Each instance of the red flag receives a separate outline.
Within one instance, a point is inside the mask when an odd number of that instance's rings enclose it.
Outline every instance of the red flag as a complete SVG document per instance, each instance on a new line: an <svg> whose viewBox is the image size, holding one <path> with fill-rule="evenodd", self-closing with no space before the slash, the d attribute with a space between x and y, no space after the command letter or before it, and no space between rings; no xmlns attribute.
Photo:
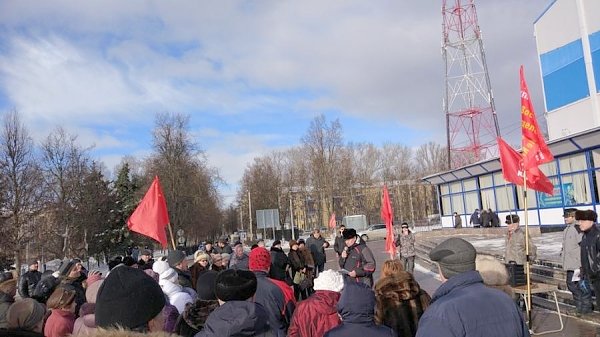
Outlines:
<svg viewBox="0 0 600 337"><path fill-rule="evenodd" d="M394 242L393 217L393 209L392 209L388 190L386 184L383 187L382 203L381 212L381 216L384 221L386 225L386 253L387 251L390 255L392 259L396 252L396 247Z"/></svg>
<svg viewBox="0 0 600 337"><path fill-rule="evenodd" d="M530 97L524 74L523 66L520 66L520 73L521 105L522 129L523 168L526 170L539 165L553 160L554 158L546 144L538 124Z"/></svg>
<svg viewBox="0 0 600 337"><path fill-rule="evenodd" d="M506 181L513 183L519 186L523 186L523 180L522 159L521 154L515 150L500 137L497 138L503 176ZM535 166L527 170L527 187L531 189L553 195L554 187L552 183L537 166Z"/></svg>
<svg viewBox="0 0 600 337"><path fill-rule="evenodd" d="M329 226L331 229L335 229L336 227L336 218L335 213L332 213L329 220Z"/></svg>
<svg viewBox="0 0 600 337"><path fill-rule="evenodd" d="M167 247L167 238L165 229L169 222L169 220L165 198L161 188L158 176L155 177L149 189L140 203L127 221L129 229L154 239L162 244L163 248Z"/></svg>

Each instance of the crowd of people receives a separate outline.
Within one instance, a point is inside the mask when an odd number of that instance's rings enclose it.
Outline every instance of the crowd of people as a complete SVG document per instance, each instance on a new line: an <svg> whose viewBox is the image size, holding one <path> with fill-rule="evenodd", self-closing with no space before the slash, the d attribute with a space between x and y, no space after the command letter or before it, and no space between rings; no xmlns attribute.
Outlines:
<svg viewBox="0 0 600 337"><path fill-rule="evenodd" d="M438 264L442 285L431 297L413 277L415 237L404 222L395 240L400 255L383 263L379 279L375 280L376 261L371 250L358 236L355 229L340 227L333 244L339 268L325 269L327 241L316 228L307 240L290 240L287 254L277 239L268 250L260 240L247 251L241 241L230 245L225 237L216 243L206 242L192 255L193 261L182 251L172 250L165 256L153 260L153 253L146 249L139 250L137 260L130 256L110 260L107 276L94 269L88 272L78 259L63 261L58 271L39 273L36 260L30 263L29 270L18 278L10 273L0 274L0 336L140 336L144 334L190 336L373 336L529 336L521 311L512 299L504 266L493 258L478 257L472 245L463 239L449 238L431 251L430 258Z"/></svg>

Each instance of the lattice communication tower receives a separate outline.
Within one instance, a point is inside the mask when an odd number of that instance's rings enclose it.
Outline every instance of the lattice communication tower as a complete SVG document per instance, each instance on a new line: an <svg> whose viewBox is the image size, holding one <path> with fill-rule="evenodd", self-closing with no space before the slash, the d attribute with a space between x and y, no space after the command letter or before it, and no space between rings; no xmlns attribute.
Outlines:
<svg viewBox="0 0 600 337"><path fill-rule="evenodd" d="M482 37L473 0L443 0L442 10L443 22L442 52L445 63L445 96L443 105L446 116L448 160L448 170L497 155L496 138L500 133L486 61Z"/></svg>

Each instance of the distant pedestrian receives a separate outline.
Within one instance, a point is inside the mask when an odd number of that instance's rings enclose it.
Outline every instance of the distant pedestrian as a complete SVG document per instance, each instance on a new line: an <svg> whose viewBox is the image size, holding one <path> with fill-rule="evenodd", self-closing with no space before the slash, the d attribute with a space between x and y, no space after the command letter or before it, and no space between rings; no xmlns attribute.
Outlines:
<svg viewBox="0 0 600 337"><path fill-rule="evenodd" d="M454 228L458 229L462 228L462 219L460 215L456 212L454 212Z"/></svg>
<svg viewBox="0 0 600 337"><path fill-rule="evenodd" d="M242 269L247 270L249 269L248 265L249 259L248 254L244 252L243 244L239 240L234 244L233 253L230 258L229 265L229 269Z"/></svg>
<svg viewBox="0 0 600 337"><path fill-rule="evenodd" d="M492 211L491 207L490 209L488 209L489 214L491 214L491 227L500 227L500 220L498 215L497 212Z"/></svg>
<svg viewBox="0 0 600 337"><path fill-rule="evenodd" d="M140 258L138 262L137 263L139 269L144 270L148 269L152 269L152 265L154 261L152 257L152 252L148 249L142 249L140 252Z"/></svg>
<svg viewBox="0 0 600 337"><path fill-rule="evenodd" d="M481 227L481 221L479 209L475 209L473 213L471 214L469 222L472 226L472 227L477 228Z"/></svg>
<svg viewBox="0 0 600 337"><path fill-rule="evenodd" d="M401 232L398 236L396 240L396 246L399 247L399 252L401 260L403 264L404 270L412 274L414 270L414 260L416 255L415 246L415 238L414 234L410 230L408 225L405 221L401 226Z"/></svg>
<svg viewBox="0 0 600 337"><path fill-rule="evenodd" d="M312 234L306 241L306 245L312 255L315 265L315 277L318 277L319 272L323 271L326 259L325 249L329 247L329 243L321 234L319 229L315 228L312 233Z"/></svg>
<svg viewBox="0 0 600 337"><path fill-rule="evenodd" d="M292 285L291 278L288 273L289 269L289 260L287 256L281 247L281 240L275 240L270 250L271 260L271 267L269 273L269 277L278 280L284 281L291 285Z"/></svg>
<svg viewBox="0 0 600 337"><path fill-rule="evenodd" d="M18 292L21 298L27 298L31 297L34 291L37 284L41 279L41 274L38 270L39 265L37 260L33 260L29 262L28 271L23 274L19 279Z"/></svg>
<svg viewBox="0 0 600 337"><path fill-rule="evenodd" d="M575 218L577 209L573 208L569 208L564 210L563 218L566 226L563 232L562 250L561 251L562 266L566 273L566 282L568 290L572 293L576 308L576 315L581 315L590 313L592 309L589 294L582 292L578 285L578 281L573 281L573 276L576 270L579 272L581 271L581 243L583 234Z"/></svg>
<svg viewBox="0 0 600 337"><path fill-rule="evenodd" d="M337 305L338 312L341 318L342 323L329 331L323 336L328 337L393 337L397 335L390 327L375 324L374 310L376 303L375 294L367 284L352 282L347 282Z"/></svg>
<svg viewBox="0 0 600 337"><path fill-rule="evenodd" d="M476 270L476 250L470 243L460 238L452 237L438 244L429 254L430 259L437 263L442 284L433 294L430 305L420 319L416 336L459 336L516 337L531 336L520 311L511 298L499 290L490 288L484 285L482 277Z"/></svg>
<svg viewBox="0 0 600 337"><path fill-rule="evenodd" d="M480 218L481 220L481 226L485 228L490 227L491 227L492 216L491 212L486 211L488 210L483 209L481 212Z"/></svg>
<svg viewBox="0 0 600 337"><path fill-rule="evenodd" d="M336 307L340 297L340 293L344 286L344 281L342 276L339 272L331 270L325 270L314 281L314 285L315 293L305 300L299 303L294 313L288 332L288 337L316 337L323 336L325 332L339 325L341 321L338 315Z"/></svg>
<svg viewBox="0 0 600 337"><path fill-rule="evenodd" d="M345 247L345 241L343 237L343 233L345 229L345 225L341 225L338 230L338 232L335 238L334 249L336 253L338 258L340 257Z"/></svg>
<svg viewBox="0 0 600 337"><path fill-rule="evenodd" d="M373 286L373 274L376 269L376 262L372 252L362 240L358 241L358 237L355 229L351 228L345 230L343 234L346 246L339 259L339 266L343 269L346 274L344 276L347 282L358 282L366 284L371 287Z"/></svg>

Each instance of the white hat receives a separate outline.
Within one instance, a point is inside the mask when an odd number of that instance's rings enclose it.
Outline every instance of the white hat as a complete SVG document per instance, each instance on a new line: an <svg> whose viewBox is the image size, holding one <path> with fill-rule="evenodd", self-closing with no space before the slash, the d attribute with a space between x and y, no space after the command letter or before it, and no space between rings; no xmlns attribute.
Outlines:
<svg viewBox="0 0 600 337"><path fill-rule="evenodd" d="M339 272L329 269L320 273L318 277L314 280L314 284L313 288L316 292L316 290L327 290L337 292L341 292L344 286L344 283L342 275Z"/></svg>

